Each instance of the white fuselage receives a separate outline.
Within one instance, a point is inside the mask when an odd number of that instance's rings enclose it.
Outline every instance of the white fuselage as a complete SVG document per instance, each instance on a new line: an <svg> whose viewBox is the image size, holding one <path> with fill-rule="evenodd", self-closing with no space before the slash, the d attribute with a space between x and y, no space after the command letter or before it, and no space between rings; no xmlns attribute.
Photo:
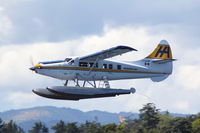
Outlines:
<svg viewBox="0 0 200 133"><path fill-rule="evenodd" d="M128 62L124 62L105 60L115 56L123 54L132 51L137 51L136 49L126 46L122 46L122 45L103 50L92 54L75 58L68 58L61 60L41 62L35 65L29 69L39 74L51 77L58 79L65 80L64 86L52 86L44 88L39 88L33 89L33 92L38 95L43 97L55 99L72 100L77 100L89 98L108 97L120 95L125 94L136 93L134 88L128 89L130 90L125 89L113 88L110 87L109 80L133 79L142 78L150 78L154 82L158 82L162 81L168 77L172 73L173 65L172 61L176 61L172 57L172 53L169 45L167 41L162 40L155 49L152 53L143 59L136 61ZM73 80L76 86L68 86L68 80ZM83 80L83 84L79 84L79 80ZM97 88L96 81L100 81L98 86ZM87 84L91 84L90 88Z"/></svg>
<svg viewBox="0 0 200 133"><path fill-rule="evenodd" d="M107 81L108 80L131 79L142 78L161 77L160 76L168 75L171 73L167 73L158 69L157 72L154 66L154 69L151 69L151 61L149 65L147 66L141 64L145 63L144 61L138 62L134 62L137 64L130 63L113 61L103 60L96 62L84 61L80 61L80 63L78 58L70 62L55 63L47 64L40 64L41 66L37 68L36 68L35 72L39 74L59 79L64 80L71 80L75 79L84 80L94 80L94 81L98 80L102 80L106 77Z"/></svg>

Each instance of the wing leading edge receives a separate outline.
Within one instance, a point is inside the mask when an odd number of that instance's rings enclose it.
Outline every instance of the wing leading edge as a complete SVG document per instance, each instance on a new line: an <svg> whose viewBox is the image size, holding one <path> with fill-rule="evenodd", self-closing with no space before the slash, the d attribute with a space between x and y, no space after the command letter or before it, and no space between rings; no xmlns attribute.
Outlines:
<svg viewBox="0 0 200 133"><path fill-rule="evenodd" d="M110 49L103 50L99 52L92 54L81 57L80 56L80 60L91 61L101 60L113 57L119 55L132 51L137 51L136 49L126 46L115 46L117 47L108 48Z"/></svg>

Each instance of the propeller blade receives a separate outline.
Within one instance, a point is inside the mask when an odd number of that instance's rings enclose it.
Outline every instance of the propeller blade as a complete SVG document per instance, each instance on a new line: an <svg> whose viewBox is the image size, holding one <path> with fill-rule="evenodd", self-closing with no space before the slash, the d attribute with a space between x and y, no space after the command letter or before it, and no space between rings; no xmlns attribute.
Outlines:
<svg viewBox="0 0 200 133"><path fill-rule="evenodd" d="M32 66L34 66L34 63L32 55L31 57L30 55L29 59Z"/></svg>

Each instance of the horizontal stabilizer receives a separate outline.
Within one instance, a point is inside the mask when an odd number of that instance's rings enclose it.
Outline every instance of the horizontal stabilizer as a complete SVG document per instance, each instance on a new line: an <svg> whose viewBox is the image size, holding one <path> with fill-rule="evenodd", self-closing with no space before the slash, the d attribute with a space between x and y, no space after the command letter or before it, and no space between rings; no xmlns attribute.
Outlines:
<svg viewBox="0 0 200 133"><path fill-rule="evenodd" d="M154 63L161 64L163 64L169 62L176 61L178 59L156 59L151 61Z"/></svg>

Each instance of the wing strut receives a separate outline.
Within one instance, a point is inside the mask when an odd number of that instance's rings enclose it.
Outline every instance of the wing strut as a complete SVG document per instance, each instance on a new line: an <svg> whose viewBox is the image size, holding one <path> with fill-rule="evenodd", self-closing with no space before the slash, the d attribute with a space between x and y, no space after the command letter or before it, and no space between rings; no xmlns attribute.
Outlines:
<svg viewBox="0 0 200 133"><path fill-rule="evenodd" d="M78 78L77 78L71 81L74 81L75 85L75 87L82 87L80 86L85 87L86 83L90 84L91 86L95 88L104 88L104 85L106 89L107 87L107 89L110 88L110 85L108 80L106 76L103 77L103 83L101 87L100 85L101 81L99 81L99 86L98 87L96 86L96 82L97 81L93 80L93 83L87 80L84 80L82 85L80 85L79 80ZM69 80L66 80L64 84L64 86L68 86Z"/></svg>
<svg viewBox="0 0 200 133"><path fill-rule="evenodd" d="M89 70L88 75L89 75L95 66L99 59L98 57L97 57L93 65Z"/></svg>
<svg viewBox="0 0 200 133"><path fill-rule="evenodd" d="M108 80L106 76L103 77L105 87L108 88L110 88L110 85Z"/></svg>

